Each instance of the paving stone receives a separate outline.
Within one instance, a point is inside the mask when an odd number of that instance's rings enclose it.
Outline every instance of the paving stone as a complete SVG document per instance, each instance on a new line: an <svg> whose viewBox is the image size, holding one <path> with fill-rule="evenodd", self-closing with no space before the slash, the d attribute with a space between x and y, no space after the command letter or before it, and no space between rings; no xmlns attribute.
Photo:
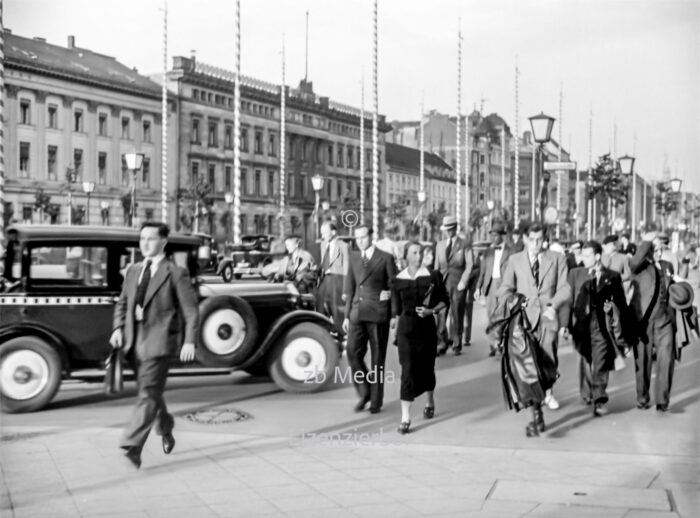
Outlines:
<svg viewBox="0 0 700 518"><path fill-rule="evenodd" d="M529 518L560 518L564 517L569 518L622 518L627 511L619 508L606 508L587 506L568 505L560 504L541 504L526 515Z"/></svg>
<svg viewBox="0 0 700 518"><path fill-rule="evenodd" d="M419 511L400 503L394 504L382 504L364 505L349 507L346 509L355 515L365 518L374 518L378 517L387 518L409 518L423 516Z"/></svg>

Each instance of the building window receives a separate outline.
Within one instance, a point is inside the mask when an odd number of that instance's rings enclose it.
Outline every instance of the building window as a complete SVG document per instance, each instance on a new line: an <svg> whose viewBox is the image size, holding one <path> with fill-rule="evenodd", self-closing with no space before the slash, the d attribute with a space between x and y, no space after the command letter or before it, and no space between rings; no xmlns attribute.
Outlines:
<svg viewBox="0 0 700 518"><path fill-rule="evenodd" d="M153 221L154 215L154 209L152 208L146 208L145 211L145 215L146 221Z"/></svg>
<svg viewBox="0 0 700 518"><path fill-rule="evenodd" d="M276 135L273 133L269 133L268 138L268 156L272 156L273 157L277 156L277 148Z"/></svg>
<svg viewBox="0 0 700 518"><path fill-rule="evenodd" d="M294 198L296 194L295 176L293 172L289 172L288 177L287 187L288 191L288 195L290 198Z"/></svg>
<svg viewBox="0 0 700 518"><path fill-rule="evenodd" d="M107 136L107 114L103 113L99 113L98 118L98 135L101 136Z"/></svg>
<svg viewBox="0 0 700 518"><path fill-rule="evenodd" d="M198 144L200 144L200 123L199 119L194 118L192 120L191 143Z"/></svg>
<svg viewBox="0 0 700 518"><path fill-rule="evenodd" d="M83 132L83 110L81 109L75 109L74 112L74 132Z"/></svg>
<svg viewBox="0 0 700 518"><path fill-rule="evenodd" d="M354 168L353 163L353 155L354 157L353 148L349 146L348 145L347 152L347 167L351 169Z"/></svg>
<svg viewBox="0 0 700 518"><path fill-rule="evenodd" d="M258 196L262 195L261 188L261 174L262 174L260 170L256 170L255 172L254 183L254 194Z"/></svg>
<svg viewBox="0 0 700 518"><path fill-rule="evenodd" d="M479 186L483 186L483 185L485 181L485 175L482 171L479 176Z"/></svg>
<svg viewBox="0 0 700 518"><path fill-rule="evenodd" d="M76 178L80 179L82 176L82 163L83 151L82 149L76 148L74 151L73 163L75 172Z"/></svg>
<svg viewBox="0 0 700 518"><path fill-rule="evenodd" d="M30 205L23 205L22 210L22 222L26 224L32 223L33 211L33 207Z"/></svg>
<svg viewBox="0 0 700 518"><path fill-rule="evenodd" d="M248 137L248 129L242 127L240 130L240 148L242 152L248 152L249 150Z"/></svg>
<svg viewBox="0 0 700 518"><path fill-rule="evenodd" d="M247 180L247 169L245 168L241 168L240 173L241 195L248 195Z"/></svg>
<svg viewBox="0 0 700 518"><path fill-rule="evenodd" d="M99 184L103 185L106 184L107 172L106 168L107 168L107 152L98 152L98 178Z"/></svg>
<svg viewBox="0 0 700 518"><path fill-rule="evenodd" d="M342 200L343 192L343 180L339 179L338 178L337 185L337 196L338 200Z"/></svg>
<svg viewBox="0 0 700 518"><path fill-rule="evenodd" d="M328 178L325 183L326 191L326 196L330 201L332 198L332 191L333 193L332 186L332 179Z"/></svg>
<svg viewBox="0 0 700 518"><path fill-rule="evenodd" d="M20 142L19 168L20 172L20 177L28 177L30 164L30 143L26 142Z"/></svg>
<svg viewBox="0 0 700 518"><path fill-rule="evenodd" d="M319 163L319 165L322 161L322 146L320 142L316 142L316 145L314 146L315 158L315 163Z"/></svg>
<svg viewBox="0 0 700 518"><path fill-rule="evenodd" d="M121 138L124 139L130 139L130 121L129 117L122 117L121 120Z"/></svg>
<svg viewBox="0 0 700 518"><path fill-rule="evenodd" d="M48 145L47 162L47 167L48 179L53 181L57 180L56 168L57 156L57 146Z"/></svg>
<svg viewBox="0 0 700 518"><path fill-rule="evenodd" d="M255 130L255 135L254 150L255 154L263 154L263 136L262 131Z"/></svg>
<svg viewBox="0 0 700 518"><path fill-rule="evenodd" d="M226 193L231 191L232 181L232 167L230 166L226 166L225 169L224 181L225 183L225 189Z"/></svg>
<svg viewBox="0 0 700 518"><path fill-rule="evenodd" d="M199 175L199 163L197 162L192 162L191 173L190 183L193 187L194 186L198 183L197 182Z"/></svg>
<svg viewBox="0 0 700 518"><path fill-rule="evenodd" d="M216 168L215 164L209 164L208 169L208 182L212 192L216 191L216 184L215 180L216 176Z"/></svg>
<svg viewBox="0 0 700 518"><path fill-rule="evenodd" d="M241 231L243 234L247 233L247 215L241 213L240 218L240 223Z"/></svg>
<svg viewBox="0 0 700 518"><path fill-rule="evenodd" d="M124 155L122 155L121 164L121 185L124 186L128 186L129 184L129 171L127 168L126 160Z"/></svg>
<svg viewBox="0 0 700 518"><path fill-rule="evenodd" d="M208 147L217 147L218 143L218 126L216 122L209 122L208 127Z"/></svg>
<svg viewBox="0 0 700 518"><path fill-rule="evenodd" d="M152 141L151 128L151 121L149 120L143 120L142 123L143 137L143 142L149 143Z"/></svg>
<svg viewBox="0 0 700 518"><path fill-rule="evenodd" d="M329 166L333 166L333 145L331 144L330 143L327 147L328 164Z"/></svg>
<svg viewBox="0 0 700 518"><path fill-rule="evenodd" d="M192 98L196 100L200 99L199 98L199 90L197 89L192 89Z"/></svg>
<svg viewBox="0 0 700 518"><path fill-rule="evenodd" d="M301 160L303 161L307 161L307 157L308 143L305 139L301 139Z"/></svg>
<svg viewBox="0 0 700 518"><path fill-rule="evenodd" d="M297 139L291 136L290 135L289 142L289 157L290 161L295 159L297 154L296 151Z"/></svg>
<svg viewBox="0 0 700 518"><path fill-rule="evenodd" d="M267 196L271 197L274 196L275 192L275 179L274 174L275 173L272 172L268 173L268 183Z"/></svg>
<svg viewBox="0 0 700 518"><path fill-rule="evenodd" d="M20 99L20 124L24 124L28 125L31 124L31 120L30 116L31 112L31 102L27 99Z"/></svg>
<svg viewBox="0 0 700 518"><path fill-rule="evenodd" d="M57 105L53 104L48 104L48 127L53 129L57 129L57 115L58 109Z"/></svg>
<svg viewBox="0 0 700 518"><path fill-rule="evenodd" d="M224 145L225 149L232 149L233 147L233 127L229 125L225 125L225 141Z"/></svg>
<svg viewBox="0 0 700 518"><path fill-rule="evenodd" d="M343 167L343 154L344 150L342 145L338 144L337 147L337 156L336 165L339 167Z"/></svg>
<svg viewBox="0 0 700 518"><path fill-rule="evenodd" d="M146 188L150 187L150 157L144 157L142 165L142 187Z"/></svg>

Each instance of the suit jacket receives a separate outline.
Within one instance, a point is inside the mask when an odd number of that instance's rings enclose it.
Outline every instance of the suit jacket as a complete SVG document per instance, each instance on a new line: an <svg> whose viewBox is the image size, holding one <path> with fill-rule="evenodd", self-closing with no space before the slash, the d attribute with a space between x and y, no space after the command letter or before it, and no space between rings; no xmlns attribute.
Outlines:
<svg viewBox="0 0 700 518"><path fill-rule="evenodd" d="M328 267L321 275L331 274L336 275L346 275L349 268L349 251L347 243L339 239L335 238L332 241L333 246L331 251L331 255L328 260ZM321 242L321 256L319 264L320 266L323 262L323 254L325 253L327 244L326 242Z"/></svg>
<svg viewBox="0 0 700 518"><path fill-rule="evenodd" d="M448 290L455 288L461 281L466 287L474 262L472 247L468 247L465 241L459 237L455 237L454 245L452 246L449 257L447 257L447 239L437 243L435 252L436 262L436 268L442 274L445 285Z"/></svg>
<svg viewBox="0 0 700 518"><path fill-rule="evenodd" d="M636 317L640 322L651 304L655 288L657 271L659 276L659 294L655 304L657 309L650 312L650 321L657 325L667 324L675 320L675 312L668 304L668 289L673 282L673 268L671 263L663 260L659 261L661 268L659 272L647 253L651 246L646 243L642 243L630 262L632 273L631 284L633 292L630 303Z"/></svg>
<svg viewBox="0 0 700 518"><path fill-rule="evenodd" d="M291 255L287 255L280 260L277 276L285 279L289 275L291 275L293 279L297 279L305 273L314 268L314 257L307 251L300 248L295 251L295 259L293 260ZM293 265L289 263L293 261Z"/></svg>
<svg viewBox="0 0 700 518"><path fill-rule="evenodd" d="M479 277L476 285L477 289L481 290L483 295L487 296L490 290L495 257L495 249L491 246L485 253L481 261ZM502 278L505 270L505 266L509 257L513 252L512 247L511 247L503 243L503 250L501 255L499 269L500 267L501 278Z"/></svg>
<svg viewBox="0 0 700 518"><path fill-rule="evenodd" d="M531 325L535 328L539 324L541 314L545 307L551 305L557 313L557 317L552 321L545 319L541 322L545 328L557 331L562 323L567 321L571 295L571 289L567 281L567 269L564 254L544 250L540 257L539 276L539 284L535 283L528 256L527 251L523 250L510 256L507 262L499 292L499 299L517 293L523 294L527 299L525 310Z"/></svg>
<svg viewBox="0 0 700 518"><path fill-rule="evenodd" d="M363 266L360 252L351 252L350 257L350 266L344 282L344 293L346 297L345 315L353 322L363 321L374 322L387 322L391 315L391 300L379 301L381 291L390 290L393 280L397 273L394 257L387 253L375 247L371 258L366 268Z"/></svg>
<svg viewBox="0 0 700 518"><path fill-rule="evenodd" d="M568 324L576 349L587 361L591 362L591 348L590 327L591 319L596 318L600 329L607 343L605 354L605 365L608 370L613 369L616 354L615 347L621 347L634 344L634 336L636 329L636 322L627 305L620 274L602 266L599 282L595 283L588 269L584 267L577 267L569 272L568 281L572 291L572 305L570 319ZM608 325L609 319L604 310L605 301L612 301L616 309L613 313L618 320L612 326ZM620 330L620 334L615 333L616 328Z"/></svg>
<svg viewBox="0 0 700 518"><path fill-rule="evenodd" d="M628 281L631 276L631 272L629 262L630 258L626 255L618 252L613 252L611 255L603 254L601 258L601 262L603 266L620 274L623 282Z"/></svg>
<svg viewBox="0 0 700 518"><path fill-rule="evenodd" d="M164 258L149 282L143 305L144 315L138 345L136 341L135 301L139 277L144 263L137 263L131 266L127 270L119 299L116 305L113 322L114 329L123 328L124 336L124 349L125 353L135 346L137 355L141 358L152 358L176 355L183 342L196 344L199 326L198 299L187 270ZM184 325L184 341L182 334Z"/></svg>

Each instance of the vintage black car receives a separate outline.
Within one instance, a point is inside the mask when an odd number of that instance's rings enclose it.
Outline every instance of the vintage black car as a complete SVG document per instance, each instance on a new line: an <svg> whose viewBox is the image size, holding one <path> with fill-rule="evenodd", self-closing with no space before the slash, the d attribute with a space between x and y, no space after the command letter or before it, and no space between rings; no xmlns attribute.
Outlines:
<svg viewBox="0 0 700 518"><path fill-rule="evenodd" d="M230 282L234 279L240 279L244 274L263 276L263 269L274 261L284 256L286 252L283 242L277 236L266 234L259 234L255 235L243 235L240 244L228 245L227 250L228 256L223 257L219 262L217 272L225 282Z"/></svg>
<svg viewBox="0 0 700 518"><path fill-rule="evenodd" d="M37 410L48 404L57 392L63 378L84 379L88 370L101 369L110 349L113 309L120 293L126 266L140 259L137 230L113 227L20 225L8 229L0 303L0 389L3 411L20 412ZM313 392L323 387L317 381L329 378L339 359L341 347L331 335L332 322L317 312L301 309L307 303L291 283L272 284L261 281L235 284L205 284L197 276L199 266L208 261L201 237L172 233L165 251L175 262L189 269L200 298L200 336L193 368L223 368L227 371L242 370L257 374L269 373L278 386L289 392ZM173 358L174 366L183 367L177 358Z"/></svg>

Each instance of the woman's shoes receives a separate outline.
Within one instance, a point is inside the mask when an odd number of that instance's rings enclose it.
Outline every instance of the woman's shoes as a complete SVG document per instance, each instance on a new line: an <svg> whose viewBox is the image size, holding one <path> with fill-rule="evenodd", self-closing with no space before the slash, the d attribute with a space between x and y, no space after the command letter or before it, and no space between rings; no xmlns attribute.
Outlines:
<svg viewBox="0 0 700 518"><path fill-rule="evenodd" d="M403 435L409 433L411 424L409 420L408 422L401 422L398 428L398 432Z"/></svg>
<svg viewBox="0 0 700 518"><path fill-rule="evenodd" d="M431 419L434 417L435 413L435 407L433 406L425 406L423 410L423 415L425 419Z"/></svg>

